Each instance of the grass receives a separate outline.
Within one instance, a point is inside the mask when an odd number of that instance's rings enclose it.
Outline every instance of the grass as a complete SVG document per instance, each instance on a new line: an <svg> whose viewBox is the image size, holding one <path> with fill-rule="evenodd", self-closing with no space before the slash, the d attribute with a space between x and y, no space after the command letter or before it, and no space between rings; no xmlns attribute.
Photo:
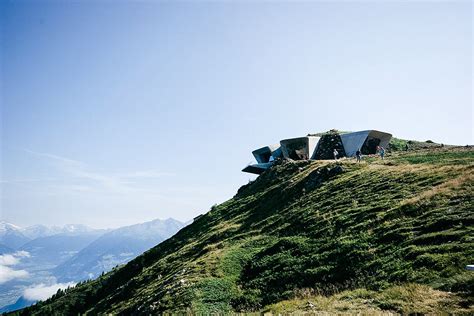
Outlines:
<svg viewBox="0 0 474 316"><path fill-rule="evenodd" d="M396 285L379 292L363 289L358 289L345 291L329 296L319 295L315 294L310 291L295 293L295 298L267 306L262 310L264 314L304 314L304 313L316 315L321 314L359 314L363 315L428 314L442 314L446 315L454 313L468 315L472 313L473 309L462 305L463 298L455 294L437 290L425 285L408 283L401 285Z"/></svg>
<svg viewBox="0 0 474 316"><path fill-rule="evenodd" d="M411 164L430 164L441 165L446 164L467 165L471 163L469 158L472 154L472 149L463 147L465 148L460 148L456 151L448 149L441 149L429 151L422 151L414 153L399 155L395 157L394 161L399 162L407 162Z"/></svg>
<svg viewBox="0 0 474 316"><path fill-rule="evenodd" d="M474 240L473 185L474 151L469 148L441 147L430 144L418 150L394 151L383 161L371 156L360 163L348 158L339 161L285 162L277 165L240 189L232 199L220 205L213 206L211 210L168 240L151 249L126 265L93 281L87 282L23 311L27 314L54 314L57 310L64 314L90 313L95 314L110 313L114 314L191 312L203 314L238 311L307 312L416 313L473 312L473 274L463 269L466 264L471 264L474 257ZM300 293L309 293L314 308L308 309L307 298Z"/></svg>

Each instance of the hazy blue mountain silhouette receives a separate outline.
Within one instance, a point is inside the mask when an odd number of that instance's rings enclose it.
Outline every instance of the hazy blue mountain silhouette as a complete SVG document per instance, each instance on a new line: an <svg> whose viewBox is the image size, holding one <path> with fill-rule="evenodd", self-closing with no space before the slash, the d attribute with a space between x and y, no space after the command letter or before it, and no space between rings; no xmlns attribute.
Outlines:
<svg viewBox="0 0 474 316"><path fill-rule="evenodd" d="M78 281L91 278L95 278L103 272L110 270L117 265L124 264L147 250L155 246L162 241L172 236L184 226L184 224L172 218L165 220L158 220L124 227L111 231L103 235L65 262L53 270L53 273L57 278L59 282Z"/></svg>

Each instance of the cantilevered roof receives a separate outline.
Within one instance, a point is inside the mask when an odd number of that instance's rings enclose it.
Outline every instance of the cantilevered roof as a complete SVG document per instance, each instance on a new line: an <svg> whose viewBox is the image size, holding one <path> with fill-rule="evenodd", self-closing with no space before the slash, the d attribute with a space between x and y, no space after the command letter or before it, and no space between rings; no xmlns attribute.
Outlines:
<svg viewBox="0 0 474 316"><path fill-rule="evenodd" d="M252 173L256 174L260 174L264 172L266 170L271 167L273 163L271 162L267 162L269 163L261 163L249 165L242 170L244 172Z"/></svg>

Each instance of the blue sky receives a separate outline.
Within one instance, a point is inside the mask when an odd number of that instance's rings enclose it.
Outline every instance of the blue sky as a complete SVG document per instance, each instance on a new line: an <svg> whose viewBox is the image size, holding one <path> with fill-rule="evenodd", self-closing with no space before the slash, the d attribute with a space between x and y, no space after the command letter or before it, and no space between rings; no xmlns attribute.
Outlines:
<svg viewBox="0 0 474 316"><path fill-rule="evenodd" d="M19 225L81 223L97 227L114 227L159 218L172 217L186 221L233 196L238 188L254 177L239 171L252 160L251 149L282 139L335 128L345 130L378 129L390 132L398 137L455 144L473 143L472 80L472 2L418 2L402 1L380 2L321 2L287 3L265 2L137 2L81 1L77 2L1 1L1 36L1 153L2 165L1 218Z"/></svg>

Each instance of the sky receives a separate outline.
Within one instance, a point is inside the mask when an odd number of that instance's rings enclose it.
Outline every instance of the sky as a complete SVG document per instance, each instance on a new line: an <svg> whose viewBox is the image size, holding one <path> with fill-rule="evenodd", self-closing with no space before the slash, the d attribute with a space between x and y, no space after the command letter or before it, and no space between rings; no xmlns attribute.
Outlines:
<svg viewBox="0 0 474 316"><path fill-rule="evenodd" d="M37 224L56 225L79 223L98 228L109 228L169 217L185 221L232 197L240 187L256 176L240 172L252 159L251 150L284 139L333 129L353 131L371 129L386 131L401 138L465 145L473 143L473 10L471 1L378 1L275 2L265 1L214 2L38 1L7 1L0 2L1 34L0 102L1 128L1 219L22 226Z"/></svg>

